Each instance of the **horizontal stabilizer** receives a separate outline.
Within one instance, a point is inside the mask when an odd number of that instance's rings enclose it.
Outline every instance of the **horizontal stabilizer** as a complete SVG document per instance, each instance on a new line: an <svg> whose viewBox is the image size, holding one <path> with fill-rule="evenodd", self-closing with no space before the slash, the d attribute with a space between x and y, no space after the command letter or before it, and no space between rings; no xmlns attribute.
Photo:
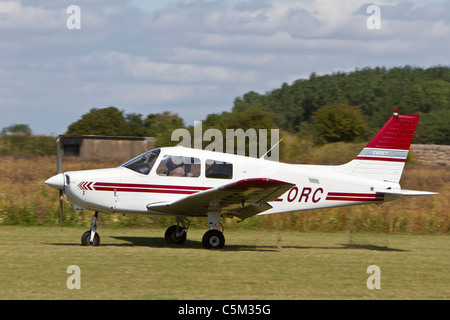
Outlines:
<svg viewBox="0 0 450 320"><path fill-rule="evenodd" d="M391 194L396 195L411 196L430 195L436 195L440 193L426 191L406 190L376 190L375 189L376 193Z"/></svg>

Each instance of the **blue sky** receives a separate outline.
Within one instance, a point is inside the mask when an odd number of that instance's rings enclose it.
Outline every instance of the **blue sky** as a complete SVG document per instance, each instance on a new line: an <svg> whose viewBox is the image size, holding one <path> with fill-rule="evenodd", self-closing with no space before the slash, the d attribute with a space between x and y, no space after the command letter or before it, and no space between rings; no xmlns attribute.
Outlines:
<svg viewBox="0 0 450 320"><path fill-rule="evenodd" d="M191 126L195 120L204 120L207 114L231 110L235 98L251 90L263 93L300 78L308 78L311 73L326 74L341 71L348 72L358 68L382 66L388 67L410 65L420 67L450 65L450 1L439 1L291 0L268 1L260 0L184 0L180 1L108 0L50 0L38 2L31 0L0 1L0 129L13 124L26 123L37 134L62 134L69 126L92 108L104 108L112 105L129 113L140 113L144 115L166 111L177 113ZM69 30L65 24L70 15L65 10L74 3L80 7L81 30ZM366 22L370 15L366 10L371 3L379 6L381 15L381 29L371 30L367 28Z"/></svg>

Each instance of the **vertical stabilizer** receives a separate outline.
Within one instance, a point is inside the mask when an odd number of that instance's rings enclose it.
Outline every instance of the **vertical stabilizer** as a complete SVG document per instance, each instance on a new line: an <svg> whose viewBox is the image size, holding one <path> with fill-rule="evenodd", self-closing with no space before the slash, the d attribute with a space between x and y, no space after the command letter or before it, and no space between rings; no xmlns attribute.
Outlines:
<svg viewBox="0 0 450 320"><path fill-rule="evenodd" d="M338 167L338 171L342 173L384 181L399 182L411 144L412 140L420 115L399 115L396 108L394 113L391 117L366 146L355 159L344 165Z"/></svg>

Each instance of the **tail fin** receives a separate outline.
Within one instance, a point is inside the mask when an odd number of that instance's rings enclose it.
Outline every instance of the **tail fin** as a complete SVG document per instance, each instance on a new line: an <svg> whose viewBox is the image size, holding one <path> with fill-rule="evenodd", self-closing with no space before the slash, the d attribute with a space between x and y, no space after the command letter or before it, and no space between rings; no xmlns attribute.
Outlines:
<svg viewBox="0 0 450 320"><path fill-rule="evenodd" d="M339 167L339 171L343 173L384 181L399 182L410 147L411 143L420 115L398 115L396 108L393 115L385 124L360 153L357 157L348 163Z"/></svg>

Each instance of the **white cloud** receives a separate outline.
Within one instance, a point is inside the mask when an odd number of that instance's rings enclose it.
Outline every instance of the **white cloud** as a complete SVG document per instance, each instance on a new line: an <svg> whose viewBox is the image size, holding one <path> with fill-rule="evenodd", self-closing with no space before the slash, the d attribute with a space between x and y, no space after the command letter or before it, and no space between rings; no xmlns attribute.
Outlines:
<svg viewBox="0 0 450 320"><path fill-rule="evenodd" d="M381 30L368 30L366 26L368 1L364 0L306 0L248 1L226 0L164 1L157 5L139 0L125 1L121 0L77 1L81 9L81 30L70 31L66 27L66 8L74 2L67 0L49 0L38 4L33 0L0 1L0 63L1 69L0 88L0 129L14 123L29 123L33 130L39 132L63 132L74 121L91 108L113 105L144 114L167 110L178 112L189 124L199 116L231 109L234 98L251 90L262 92L268 91L314 72L320 74L365 67L406 65L429 66L448 63L450 52L450 3L390 0L376 1L381 10ZM56 114L59 120L56 125L47 121Z"/></svg>
<svg viewBox="0 0 450 320"><path fill-rule="evenodd" d="M9 30L13 29L34 31L39 30L47 30L55 27L58 23L58 21L65 21L61 14L61 19L59 19L57 10L51 10L40 7L23 6L20 1L0 1L0 30Z"/></svg>
<svg viewBox="0 0 450 320"><path fill-rule="evenodd" d="M243 72L229 67L225 67L218 65L201 65L190 63L173 63L154 61L150 61L147 57L139 56L132 56L128 54L116 52L113 51L106 54L104 58L109 64L122 69L126 74L131 75L133 79L146 81L159 82L184 83L211 83L231 82L237 80L249 82L255 80L254 72Z"/></svg>

